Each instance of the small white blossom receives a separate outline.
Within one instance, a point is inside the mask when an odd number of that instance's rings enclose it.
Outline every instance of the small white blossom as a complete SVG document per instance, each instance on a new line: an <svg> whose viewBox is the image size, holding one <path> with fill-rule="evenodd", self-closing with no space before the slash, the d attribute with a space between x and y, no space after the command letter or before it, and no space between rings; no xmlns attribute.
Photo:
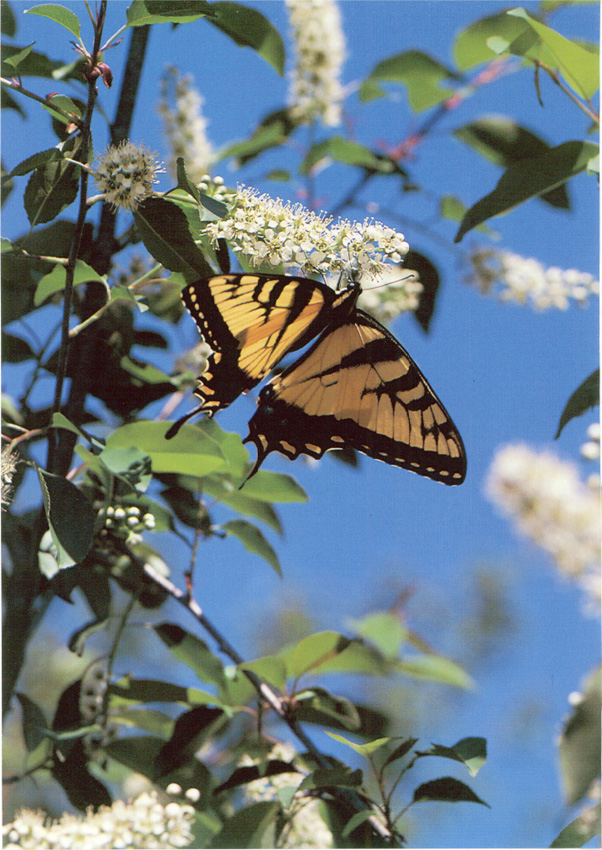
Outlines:
<svg viewBox="0 0 602 850"><path fill-rule="evenodd" d="M179 156L184 158L187 174L192 181L197 184L205 180L216 157L207 136L207 121L203 115L203 98L193 84L192 75L181 75L176 67L171 66L166 69L161 82L161 99L158 107L158 111L163 121L164 131L170 151L169 166L172 176L176 176L176 160Z"/></svg>
<svg viewBox="0 0 602 850"><path fill-rule="evenodd" d="M195 811L192 806L171 801L165 805L159 802L157 793L145 791L129 803L119 800L108 806L102 806L95 812L90 808L84 816L65 814L56 821L45 816L43 812L20 809L13 822L3 826L3 834L15 848L48 848L52 850L64 848L78 847L94 850L117 848L179 848L189 846L193 839L191 824Z"/></svg>
<svg viewBox="0 0 602 850"><path fill-rule="evenodd" d="M320 815L319 800L302 796L294 799L288 812L288 820L281 837L280 848L329 848L334 846L332 833ZM245 786L244 795L248 802L277 801L279 789L299 785L305 775L293 768L290 773L283 773L254 780ZM281 743L275 745L269 753L269 759L292 762L295 756L295 751L290 745ZM243 766L258 764L258 760L246 756L239 762Z"/></svg>
<svg viewBox="0 0 602 850"><path fill-rule="evenodd" d="M215 245L220 237L228 241L233 251L243 254L250 264L256 267L271 266L311 274L381 277L389 268L391 263L398 263L410 249L402 234L379 222L369 219L359 222L342 219L335 221L324 213L313 213L300 204L292 204L241 187L229 200L229 217L206 224L205 232ZM415 278L409 278L399 284L408 299L407 310L414 307L417 290ZM397 279L403 276L396 271Z"/></svg>
<svg viewBox="0 0 602 850"><path fill-rule="evenodd" d="M566 310L572 301L585 306L590 295L599 295L599 282L591 274L580 272L574 269L563 270L557 267L546 268L536 259L523 257L507 251L485 250L477 250L471 255L472 273L467 282L477 286L485 294L495 293L500 300L521 304L529 304L539 311L552 308Z"/></svg>
<svg viewBox="0 0 602 850"><path fill-rule="evenodd" d="M536 452L525 445L508 445L497 452L491 467L486 486L487 495L506 515L512 518L517 528L553 557L561 574L577 582L590 597L597 610L600 602L600 544L601 538L600 495L581 481L576 467L548 452Z"/></svg>
<svg viewBox="0 0 602 850"><path fill-rule="evenodd" d="M156 154L148 150L144 145L124 141L118 145L110 145L97 161L96 167L93 173L99 190L104 194L106 202L112 204L114 209L121 208L132 212L141 201L153 194L152 187L159 169L156 162Z"/></svg>
<svg viewBox="0 0 602 850"><path fill-rule="evenodd" d="M343 91L340 80L345 54L345 43L339 10L335 0L286 0L296 55L295 67L291 75L289 99L291 116L298 122L310 123L319 118L327 126L338 126L341 122Z"/></svg>
<svg viewBox="0 0 602 850"><path fill-rule="evenodd" d="M580 453L585 460L597 460L600 456L600 425L598 422L594 422L588 427L587 431L588 441L581 446Z"/></svg>

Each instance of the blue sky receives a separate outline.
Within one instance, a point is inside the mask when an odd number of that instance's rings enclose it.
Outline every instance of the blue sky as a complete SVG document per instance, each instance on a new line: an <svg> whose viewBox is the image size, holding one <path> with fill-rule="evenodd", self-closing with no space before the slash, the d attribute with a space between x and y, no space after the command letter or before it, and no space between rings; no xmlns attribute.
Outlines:
<svg viewBox="0 0 602 850"><path fill-rule="evenodd" d="M200 601L209 616L245 655L254 652L253 635L269 626L281 603L300 598L321 627L344 631L347 619L391 604L394 593L407 585L415 589L407 610L409 622L433 648L463 660L459 627L471 614L475 573L486 565L505 589L514 626L472 670L478 689L467 695L414 687L415 735L449 745L468 734L488 737L490 761L471 785L493 808L466 805L417 809L410 843L417 847L547 846L568 819L560 793L554 742L571 693L599 658L598 620L584 618L579 590L560 580L551 561L531 544L517 537L482 494L495 448L510 442L525 442L536 449L551 448L590 472L577 453L594 414L571 422L555 444L553 438L565 401L598 362L598 306L537 313L527 307L500 305L463 283L469 246L487 241L473 232L454 247L455 225L436 221L436 200L376 181L361 198L381 206L375 216L403 231L412 248L429 255L441 273L442 287L430 334L426 337L409 315L400 317L391 327L443 400L463 436L468 454L468 478L461 487L448 488L362 456L358 471L327 458L312 465L271 454L264 468L295 475L310 497L308 504L281 507L285 538L273 540L285 574L280 580L263 562L242 553L236 540L210 542L202 551ZM287 83L252 51L239 48L203 20L173 29L168 25L153 27L131 137L166 156L157 106L159 78L167 61L193 75L203 95L211 140L219 148L248 135L265 114L285 104ZM450 130L486 113L507 114L552 144L585 137L589 122L548 80L542 80L543 107L538 104L531 71L502 76L445 118L407 165L416 181L434 196L454 194L469 206L493 188L500 170L448 135ZM341 6L348 55L343 76L351 90L380 60L407 49L424 50L443 63L451 63L451 46L457 33L475 19L513 6L467 0L347 0ZM490 223L503 248L554 265L598 274L598 203L596 182L583 174L571 182L572 212L557 211L535 200ZM362 106L352 92L345 105L354 140L370 146L399 144L422 121L409 110L401 87L391 97ZM294 148L261 157L239 175L223 163L215 169L230 183L240 182L294 200L305 187L301 179L275 184L264 178L273 167L295 168L300 158ZM3 124L3 159L9 167L55 142L45 117L33 128L11 113ZM20 17L16 43L44 50L51 33L51 58L70 59L67 31L32 16ZM569 38L595 39L598 29L598 4L558 11L549 23ZM336 164L316 177L316 191L325 209L334 208L358 176ZM243 397L219 417L221 426L245 435L255 399ZM4 210L5 235L16 237L26 228L20 182ZM114 115L126 45L107 54L117 83L110 91L101 86L100 103L109 116ZM287 36L286 14L281 2L250 2ZM162 549L177 579L188 559L186 548L165 540ZM187 316L169 335L174 343L192 345L197 332ZM121 26L127 3L111 2L105 34ZM445 762L439 773L431 761L421 779L449 773ZM38 94L48 93L49 81L27 81ZM108 137L99 123L94 146L102 150ZM63 3L77 10L86 27L83 3ZM364 218L361 208L344 211L345 216ZM11 371L7 369L3 389L10 392ZM314 732L318 745L332 746ZM62 603L55 603L54 612L64 614ZM17 13L32 4L15 3Z"/></svg>

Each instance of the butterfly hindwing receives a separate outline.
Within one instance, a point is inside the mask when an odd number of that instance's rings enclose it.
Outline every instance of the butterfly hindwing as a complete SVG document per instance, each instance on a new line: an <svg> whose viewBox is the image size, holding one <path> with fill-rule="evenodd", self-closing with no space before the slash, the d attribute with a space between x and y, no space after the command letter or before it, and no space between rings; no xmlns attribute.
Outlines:
<svg viewBox="0 0 602 850"><path fill-rule="evenodd" d="M326 330L303 356L263 389L258 400L259 407L249 424L248 440L256 444L258 455L255 471L269 452L276 450L292 459L303 453L319 459L328 449L350 447L389 464L402 467L450 485L463 483L466 471L466 460L462 439L445 409L408 353L382 325L361 311L355 310L347 320Z"/></svg>
<svg viewBox="0 0 602 850"><path fill-rule="evenodd" d="M337 311L336 303L342 305L343 312L351 311L357 295L355 286L338 294L324 284L304 278L295 278L281 275L223 274L194 282L183 289L182 298L206 341L213 349L206 371L200 376L195 393L202 401L200 409L210 415L227 406L241 394L252 388L289 352L303 346L324 329Z"/></svg>

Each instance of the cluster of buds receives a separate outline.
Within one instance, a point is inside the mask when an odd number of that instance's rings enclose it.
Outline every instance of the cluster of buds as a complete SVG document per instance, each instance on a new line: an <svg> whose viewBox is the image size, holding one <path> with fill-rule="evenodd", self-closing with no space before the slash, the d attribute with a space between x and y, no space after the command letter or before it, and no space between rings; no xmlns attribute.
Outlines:
<svg viewBox="0 0 602 850"><path fill-rule="evenodd" d="M142 540L141 533L155 528L155 516L149 512L142 513L141 509L135 505L119 505L110 505L100 510L100 515L104 517L104 525L100 532L101 537L113 536L122 538L130 545L138 543Z"/></svg>

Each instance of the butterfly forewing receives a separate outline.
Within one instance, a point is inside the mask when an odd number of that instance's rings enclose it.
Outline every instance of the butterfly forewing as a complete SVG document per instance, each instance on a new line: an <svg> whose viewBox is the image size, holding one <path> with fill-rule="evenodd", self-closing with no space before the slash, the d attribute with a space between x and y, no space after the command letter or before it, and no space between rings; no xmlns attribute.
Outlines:
<svg viewBox="0 0 602 850"><path fill-rule="evenodd" d="M410 356L388 331L368 315L356 310L346 322L324 332L306 354L269 384L259 395L259 408L249 424L250 432L247 440L255 442L258 452L257 468L269 452L277 450L292 459L303 453L319 459L327 450L347 446L390 464L402 467L450 485L463 483L466 471L466 460L462 440L449 415Z"/></svg>
<svg viewBox="0 0 602 850"><path fill-rule="evenodd" d="M191 283L182 292L182 298L208 344L213 348L206 371L200 376L195 394L203 400L200 410L212 415L252 388L290 351L300 347L315 337L328 323L332 316L333 305L337 299L336 293L321 283L279 275L225 274ZM348 301L347 312L351 310L357 294L354 290L337 300Z"/></svg>

